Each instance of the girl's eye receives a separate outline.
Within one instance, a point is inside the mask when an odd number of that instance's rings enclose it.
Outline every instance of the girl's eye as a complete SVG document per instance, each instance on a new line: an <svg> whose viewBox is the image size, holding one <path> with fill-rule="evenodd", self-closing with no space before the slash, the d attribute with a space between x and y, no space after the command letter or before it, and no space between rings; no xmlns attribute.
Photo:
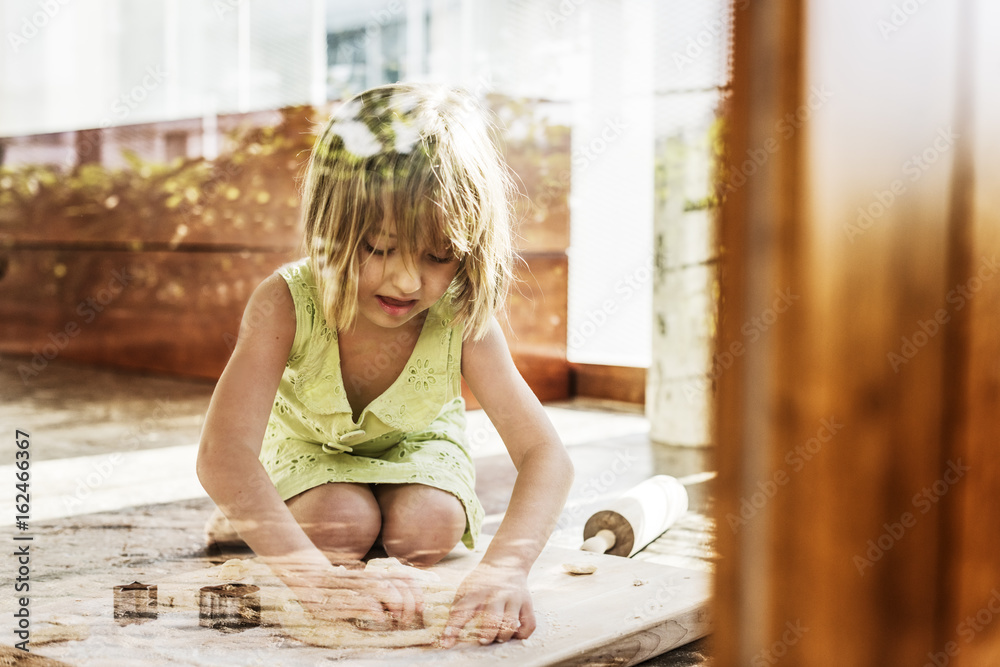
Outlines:
<svg viewBox="0 0 1000 667"><path fill-rule="evenodd" d="M370 254L377 256L383 256L387 254L386 250L377 248L371 245L369 242L365 241L364 246L365 250ZM390 250L387 252L392 252Z"/></svg>
<svg viewBox="0 0 1000 667"><path fill-rule="evenodd" d="M428 259L433 262L439 264L447 264L451 262L453 258L450 256L445 256L443 257L432 254L428 254Z"/></svg>

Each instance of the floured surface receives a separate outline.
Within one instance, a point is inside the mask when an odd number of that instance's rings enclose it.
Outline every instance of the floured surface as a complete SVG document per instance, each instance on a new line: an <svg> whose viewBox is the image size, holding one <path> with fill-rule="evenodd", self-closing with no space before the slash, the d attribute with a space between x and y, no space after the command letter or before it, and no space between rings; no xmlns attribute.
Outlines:
<svg viewBox="0 0 1000 667"><path fill-rule="evenodd" d="M549 547L542 553L529 579L538 626L531 638L486 646L466 642L446 651L429 645L405 648L387 648L392 643L431 643L442 626L449 595L482 556L482 548L472 553L459 548L431 571L440 581L424 580L431 604L430 626L407 638L397 633L372 633L372 648L320 648L312 643L328 643L338 632L295 621L295 603L283 617L288 627L281 627L281 605L288 601L288 590L276 584L266 567L254 562L225 564L159 580L138 569L123 571L122 585L135 580L158 586L158 618L141 623L121 625L113 618L112 588L95 590L90 597L34 599L34 628L40 634L54 622L80 637L36 647L38 653L79 666L154 665L316 665L334 658L344 665L431 664L449 666L501 664L544 665L589 655L615 655L620 664L630 664L708 634L709 575L704 573L616 557ZM262 626L239 631L225 631L198 626L198 589L234 580L261 586ZM595 564L595 573L576 577L563 569L566 562ZM351 644L366 630L350 628Z"/></svg>

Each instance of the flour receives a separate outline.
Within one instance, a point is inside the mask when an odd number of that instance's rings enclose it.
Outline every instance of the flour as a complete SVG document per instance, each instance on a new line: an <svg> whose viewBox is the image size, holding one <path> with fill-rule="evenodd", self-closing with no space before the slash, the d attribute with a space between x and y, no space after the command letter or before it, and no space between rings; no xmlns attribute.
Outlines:
<svg viewBox="0 0 1000 667"><path fill-rule="evenodd" d="M36 626L32 630L31 641L32 645L43 645L69 641L81 641L86 639L91 635L87 624L51 619L43 625Z"/></svg>

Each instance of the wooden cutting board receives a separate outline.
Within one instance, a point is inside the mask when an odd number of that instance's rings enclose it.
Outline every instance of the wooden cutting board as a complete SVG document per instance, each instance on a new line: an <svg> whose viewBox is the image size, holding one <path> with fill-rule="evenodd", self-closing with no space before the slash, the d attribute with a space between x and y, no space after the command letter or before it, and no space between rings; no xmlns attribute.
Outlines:
<svg viewBox="0 0 1000 667"><path fill-rule="evenodd" d="M113 617L112 589L103 587L91 597L38 600L34 610L35 637L61 629L54 622L86 638L34 646L33 652L81 666L172 665L318 665L334 659L344 666L419 665L451 666L507 664L524 665L632 665L709 634L710 574L613 556L547 547L536 562L529 579L538 627L530 639L487 646L463 643L449 650L426 647L395 649L326 649L309 646L284 635L279 628L263 626L230 633L199 626L196 598L199 587L222 583L211 567L161 581L143 577L142 571L129 571L127 576L159 586L160 612L155 620L122 626ZM481 559L485 545L472 552L459 548L434 568L444 583L457 582ZM592 575L572 575L565 572L562 563L583 560L598 565Z"/></svg>

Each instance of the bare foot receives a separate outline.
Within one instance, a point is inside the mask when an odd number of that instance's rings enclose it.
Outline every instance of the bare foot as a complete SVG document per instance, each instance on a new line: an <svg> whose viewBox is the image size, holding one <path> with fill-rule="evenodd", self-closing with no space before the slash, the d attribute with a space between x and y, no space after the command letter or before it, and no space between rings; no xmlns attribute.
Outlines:
<svg viewBox="0 0 1000 667"><path fill-rule="evenodd" d="M247 545L232 526L228 520L217 506L206 523L204 528L207 546L228 547L228 548L237 547L246 548Z"/></svg>

